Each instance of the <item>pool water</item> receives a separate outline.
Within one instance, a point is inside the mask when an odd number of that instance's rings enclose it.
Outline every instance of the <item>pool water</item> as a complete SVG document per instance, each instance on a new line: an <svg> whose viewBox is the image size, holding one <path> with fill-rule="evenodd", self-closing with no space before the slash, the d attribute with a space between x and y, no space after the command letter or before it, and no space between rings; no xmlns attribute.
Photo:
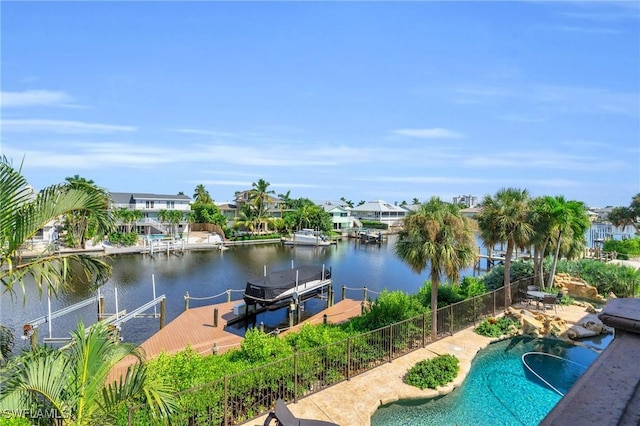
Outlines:
<svg viewBox="0 0 640 426"><path fill-rule="evenodd" d="M563 364L555 362L544 365L538 363L536 367L544 377L553 380L556 373L564 383L567 390L598 356L599 350L606 346L613 336L609 336L603 340L578 346L551 339L536 339L525 337L516 337L491 344L474 358L470 371L462 386L445 396L424 400L405 400L381 406L371 419L371 426L466 425L480 426L485 425L537 425L559 401L561 396L533 375L527 373L522 362L522 355L529 352L543 352L561 357L569 361ZM571 371L561 371L561 366L571 364Z"/></svg>

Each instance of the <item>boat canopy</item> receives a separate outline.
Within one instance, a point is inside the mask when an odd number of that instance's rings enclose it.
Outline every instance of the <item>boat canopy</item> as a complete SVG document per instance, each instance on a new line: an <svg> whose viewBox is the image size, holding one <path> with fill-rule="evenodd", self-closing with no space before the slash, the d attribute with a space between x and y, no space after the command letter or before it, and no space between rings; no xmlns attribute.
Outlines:
<svg viewBox="0 0 640 426"><path fill-rule="evenodd" d="M324 269L324 278L323 275L323 266L304 265L296 268L282 271L273 272L257 278L249 280L246 286L244 297L247 302L252 303L258 302L265 303L276 301L281 294L296 287L296 275L298 286L308 282L329 279L331 274L329 269Z"/></svg>

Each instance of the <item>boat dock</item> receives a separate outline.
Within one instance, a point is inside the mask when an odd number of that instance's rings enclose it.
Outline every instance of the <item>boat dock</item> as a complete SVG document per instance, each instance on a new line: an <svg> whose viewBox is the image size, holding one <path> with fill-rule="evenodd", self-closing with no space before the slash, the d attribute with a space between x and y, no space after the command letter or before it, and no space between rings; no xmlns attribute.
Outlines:
<svg viewBox="0 0 640 426"><path fill-rule="evenodd" d="M240 302L236 300L228 302L188 309L140 345L144 352L147 359L151 359L164 352L170 354L182 351L188 346L203 355L214 353L223 353L234 348L239 348L243 338L238 335L226 330L226 325L230 322L240 319L242 315L234 314L234 306ZM337 324L356 316L360 315L362 302L357 300L349 299L344 299L293 327L282 332L284 333L295 330L304 324L321 324L326 319L328 323ZM114 367L113 373L115 377L126 372L126 367L136 360L132 357L128 357ZM216 308L218 313L217 320L217 326L214 325Z"/></svg>

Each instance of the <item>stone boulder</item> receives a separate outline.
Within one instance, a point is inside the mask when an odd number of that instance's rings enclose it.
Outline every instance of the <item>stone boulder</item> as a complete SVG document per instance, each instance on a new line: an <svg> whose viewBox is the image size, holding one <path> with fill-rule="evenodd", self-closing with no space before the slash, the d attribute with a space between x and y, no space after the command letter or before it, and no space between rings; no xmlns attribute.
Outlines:
<svg viewBox="0 0 640 426"><path fill-rule="evenodd" d="M570 296L576 298L581 298L600 301L606 300L602 296L598 294L597 288L590 285L580 278L577 278L565 273L560 273L555 275L554 280L554 285L559 288L562 288L565 293Z"/></svg>

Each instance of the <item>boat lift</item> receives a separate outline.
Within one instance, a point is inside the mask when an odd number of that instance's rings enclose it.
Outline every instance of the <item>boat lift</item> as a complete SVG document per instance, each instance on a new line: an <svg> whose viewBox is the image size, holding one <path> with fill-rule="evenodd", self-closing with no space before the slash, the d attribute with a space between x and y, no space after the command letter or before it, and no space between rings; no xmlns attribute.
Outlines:
<svg viewBox="0 0 640 426"><path fill-rule="evenodd" d="M155 280L152 273L153 300L150 301L128 313L126 310L120 311L118 305L118 293L117 288L114 288L116 314L104 314L104 296L102 296L99 289L97 296L85 300L53 312L51 310L51 299L48 295L48 313L29 322L23 326L23 340L29 339L32 347L37 346L38 340L38 329L43 324L48 323L48 336L42 340L46 343L67 343L72 339L69 337L52 337L52 320L90 305L98 301L98 320L113 328L116 340L119 341L118 335L122 325L129 320L136 318L160 318L160 329L164 328L166 321L166 295L156 297L155 284ZM151 307L155 308L153 313L145 314ZM160 303L160 311L158 315L156 307Z"/></svg>

